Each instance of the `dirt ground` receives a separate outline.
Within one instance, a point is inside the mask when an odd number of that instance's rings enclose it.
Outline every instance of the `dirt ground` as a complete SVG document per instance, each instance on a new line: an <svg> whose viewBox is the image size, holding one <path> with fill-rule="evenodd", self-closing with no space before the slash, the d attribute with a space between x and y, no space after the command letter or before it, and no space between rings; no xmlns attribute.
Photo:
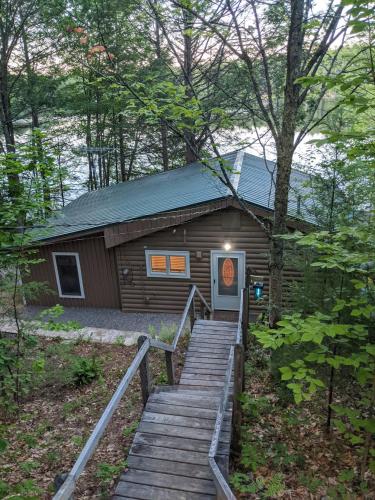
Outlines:
<svg viewBox="0 0 375 500"><path fill-rule="evenodd" d="M136 347L127 347L120 345L109 345L84 342L68 343L61 340L52 340L40 339L38 349L44 351L47 361L46 367L48 372L44 380L36 382L34 388L21 404L18 415L9 416L3 414L0 423L0 438L7 442L7 447L0 455L0 499L9 496L9 484L12 493L17 493L17 498L27 498L50 499L54 491L53 485L56 474L69 471L125 372L136 353ZM124 397L96 451L79 480L75 494L76 499L108 498L119 474L126 465L125 461L142 411L139 377L137 375L129 387ZM101 367L102 376L88 385L77 387L69 383L69 375L65 366L68 356L95 357ZM166 383L164 353L157 351L151 353L150 360L155 384ZM183 350L183 346L176 356L177 373L179 372Z"/></svg>

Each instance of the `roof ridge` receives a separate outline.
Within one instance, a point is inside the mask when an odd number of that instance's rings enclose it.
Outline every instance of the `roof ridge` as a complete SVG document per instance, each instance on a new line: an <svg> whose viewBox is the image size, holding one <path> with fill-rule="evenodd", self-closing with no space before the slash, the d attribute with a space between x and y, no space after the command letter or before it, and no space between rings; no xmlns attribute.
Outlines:
<svg viewBox="0 0 375 500"><path fill-rule="evenodd" d="M235 161L233 166L231 178L230 180L233 187L236 192L237 192L240 180L242 167L244 158L245 152L244 150L238 150L237 152ZM232 193L229 187L228 188L228 195L232 195Z"/></svg>

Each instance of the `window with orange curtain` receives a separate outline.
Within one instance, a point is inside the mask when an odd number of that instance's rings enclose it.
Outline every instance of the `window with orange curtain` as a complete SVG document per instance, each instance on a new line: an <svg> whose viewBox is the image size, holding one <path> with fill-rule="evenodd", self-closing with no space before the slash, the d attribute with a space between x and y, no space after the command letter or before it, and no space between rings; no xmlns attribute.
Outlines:
<svg viewBox="0 0 375 500"><path fill-rule="evenodd" d="M167 257L162 255L151 255L150 260L151 258L151 268L152 272L162 272L166 273L167 271Z"/></svg>
<svg viewBox="0 0 375 500"><path fill-rule="evenodd" d="M185 256L179 255L171 255L169 256L170 268L170 272L173 273L186 273L186 260Z"/></svg>
<svg viewBox="0 0 375 500"><path fill-rule="evenodd" d="M147 276L152 277L186 278L190 278L190 259L189 252L185 251L173 251L151 250L145 250Z"/></svg>

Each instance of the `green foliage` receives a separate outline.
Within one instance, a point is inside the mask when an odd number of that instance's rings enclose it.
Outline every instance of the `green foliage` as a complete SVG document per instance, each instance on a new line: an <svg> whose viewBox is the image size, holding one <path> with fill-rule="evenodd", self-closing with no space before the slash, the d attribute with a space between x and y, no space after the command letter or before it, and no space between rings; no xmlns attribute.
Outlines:
<svg viewBox="0 0 375 500"><path fill-rule="evenodd" d="M20 469L28 476L30 476L33 471L34 470L39 468L40 467L40 463L36 461L32 460L28 460L23 462L20 464Z"/></svg>
<svg viewBox="0 0 375 500"><path fill-rule="evenodd" d="M87 385L98 379L102 376L102 369L100 364L94 356L90 358L81 357L77 356L73 361L72 372L73 382L76 386L80 386Z"/></svg>
<svg viewBox="0 0 375 500"><path fill-rule="evenodd" d="M269 400L265 397L256 398L246 393L242 393L239 397L244 417L245 418L251 420L255 420L260 416L265 414L271 409L271 404Z"/></svg>
<svg viewBox="0 0 375 500"><path fill-rule="evenodd" d="M299 467L303 467L305 463L304 457L303 456L291 453L285 443L275 443L269 452L269 455L274 465L277 469L286 470L290 469L294 465L298 465Z"/></svg>
<svg viewBox="0 0 375 500"><path fill-rule="evenodd" d="M298 479L299 483L307 488L310 493L315 494L316 494L319 488L323 484L322 480L311 475L312 474L301 473L298 477Z"/></svg>
<svg viewBox="0 0 375 500"><path fill-rule="evenodd" d="M0 288L0 312L6 325L11 321L16 330L15 336L0 335L0 406L10 412L16 410L22 398L26 396L43 375L45 362L42 353L38 353L38 343L34 335L34 325L20 319L19 308L23 298L29 299L48 291L45 284L38 284L28 280L31 266L40 262L30 244L34 235L29 229L33 225L42 223L46 212L52 208L51 190L53 186L54 166L54 158L42 133L35 129L30 141L20 146L16 152L0 153L0 267L1 271Z"/></svg>
<svg viewBox="0 0 375 500"><path fill-rule="evenodd" d="M276 497L284 492L285 488L284 476L280 473L277 473L266 479L260 476L253 481L249 475L242 473L235 473L230 476L230 481L234 489L241 494L251 494L259 496L259 498L272 498Z"/></svg>
<svg viewBox="0 0 375 500"><path fill-rule="evenodd" d="M38 324L40 328L47 330L56 331L65 331L78 330L82 328L79 322L71 320L63 322L57 320L64 312L64 307L58 304L50 308L43 310L39 315L40 320Z"/></svg>
<svg viewBox="0 0 375 500"><path fill-rule="evenodd" d="M31 479L26 479L14 484L10 485L0 480L0 498L6 498L12 500L27 498L29 500L39 500L43 492L40 488L36 486L34 481Z"/></svg>
<svg viewBox="0 0 375 500"><path fill-rule="evenodd" d="M102 486L107 487L127 466L127 461L123 461L116 465L106 463L102 463L98 464L96 475L100 480Z"/></svg>
<svg viewBox="0 0 375 500"><path fill-rule="evenodd" d="M266 455L260 443L256 441L245 441L242 445L242 452L240 461L242 466L246 469L250 470L254 473L258 468L266 463L267 459Z"/></svg>
<svg viewBox="0 0 375 500"><path fill-rule="evenodd" d="M160 328L158 333L156 327L153 325L149 325L148 328L148 332L151 337L159 340L163 342L171 344L173 341L177 330L177 326L174 324L167 324L163 322L161 322Z"/></svg>
<svg viewBox="0 0 375 500"><path fill-rule="evenodd" d="M125 438L127 438L131 436L136 430L139 424L139 422L140 421L136 420L133 422L128 426L124 428L122 433Z"/></svg>
<svg viewBox="0 0 375 500"><path fill-rule="evenodd" d="M338 277L337 289L331 298L331 309L324 313L318 312L305 316L300 313L285 315L275 331L260 327L254 334L263 347L274 351L296 349L302 356L298 359L285 359L289 363L279 368L281 379L293 393L296 403L309 401L319 393L328 387L333 391L332 370L342 372L346 378L350 377L356 383L361 396L355 409L343 405L331 404L331 409L337 414L334 423L338 431L354 445L364 446L361 452L365 462L369 461L369 467L373 469L372 451L367 437L375 431L374 419L370 415L375 396L375 350L371 335L372 322L375 312L374 298L375 294L373 256L375 252L375 237L372 225L365 223L350 227L342 227L334 233L323 231L306 235L294 234L287 237L301 247L308 247L314 249L316 256L311 265L323 271L334 269Z"/></svg>

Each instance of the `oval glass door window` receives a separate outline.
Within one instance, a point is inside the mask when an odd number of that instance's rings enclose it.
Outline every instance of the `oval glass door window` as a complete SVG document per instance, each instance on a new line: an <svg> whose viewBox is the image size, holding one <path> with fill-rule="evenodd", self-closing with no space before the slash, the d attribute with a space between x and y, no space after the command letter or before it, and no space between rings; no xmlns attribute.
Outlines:
<svg viewBox="0 0 375 500"><path fill-rule="evenodd" d="M231 295L238 296L238 258L220 257L218 259L218 291L219 295Z"/></svg>

